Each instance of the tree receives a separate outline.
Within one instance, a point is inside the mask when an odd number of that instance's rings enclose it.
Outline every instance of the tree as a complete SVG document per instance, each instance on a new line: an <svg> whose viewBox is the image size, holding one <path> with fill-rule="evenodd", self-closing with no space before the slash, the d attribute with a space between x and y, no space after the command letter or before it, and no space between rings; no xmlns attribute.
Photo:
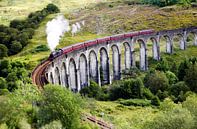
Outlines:
<svg viewBox="0 0 197 129"><path fill-rule="evenodd" d="M69 90L65 88L57 86L48 85L46 86L45 87L42 96L42 104L40 107L39 116L40 124L43 125L44 125L51 122L55 120L60 120L62 124L63 127L67 129L76 129L79 124L80 116L80 106L82 99L80 99L80 97L75 94L74 94Z"/></svg>
<svg viewBox="0 0 197 129"><path fill-rule="evenodd" d="M8 50L6 46L2 44L0 44L0 59L4 58L2 57L7 57Z"/></svg>
<svg viewBox="0 0 197 129"><path fill-rule="evenodd" d="M21 43L17 41L13 41L11 45L10 51L14 54L15 54L21 51L22 47Z"/></svg>
<svg viewBox="0 0 197 129"><path fill-rule="evenodd" d="M60 12L59 8L55 5L53 4L48 4L46 8L49 13L56 13Z"/></svg>
<svg viewBox="0 0 197 129"><path fill-rule="evenodd" d="M178 70L178 77L180 81L183 81L184 77L186 74L186 69L190 68L189 67L189 63L187 59L184 60L184 61L180 63Z"/></svg>
<svg viewBox="0 0 197 129"><path fill-rule="evenodd" d="M152 93L156 94L158 91L159 90L163 91L167 89L169 85L169 82L166 76L163 72L157 71L153 72L155 73L148 73L146 76L144 80L145 82L144 81L145 86L149 88L150 89Z"/></svg>
<svg viewBox="0 0 197 129"><path fill-rule="evenodd" d="M189 68L189 69L186 70L186 74L184 78L184 80L188 86L191 90L192 91L196 92L197 94L197 64L193 64L195 65L191 65Z"/></svg>
<svg viewBox="0 0 197 129"><path fill-rule="evenodd" d="M1 77L0 78L0 89L6 89L7 87L7 83L5 79Z"/></svg>
<svg viewBox="0 0 197 129"><path fill-rule="evenodd" d="M167 78L168 78L170 86L172 84L175 84L178 80L177 76L173 73L169 71L168 71L165 73Z"/></svg>
<svg viewBox="0 0 197 129"><path fill-rule="evenodd" d="M173 94L175 97L179 97L177 96L179 95L181 91L185 94L187 91L190 91L190 88L186 85L184 81L180 81L182 82L179 82L175 84L172 85L169 89L169 90L172 96Z"/></svg>

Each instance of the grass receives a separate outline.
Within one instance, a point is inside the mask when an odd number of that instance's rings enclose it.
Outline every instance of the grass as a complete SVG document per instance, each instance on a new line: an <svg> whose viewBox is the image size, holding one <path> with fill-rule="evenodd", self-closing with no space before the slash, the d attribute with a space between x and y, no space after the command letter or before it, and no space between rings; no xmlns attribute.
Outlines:
<svg viewBox="0 0 197 129"><path fill-rule="evenodd" d="M86 114L87 112L98 117L98 118L103 119L108 122L113 124L114 125L116 129L141 129L143 125L146 121L152 120L159 110L150 106L146 107L124 106L122 105L117 102L106 102L100 101L90 100L88 101L89 105L89 107L85 109ZM103 114L105 115L100 115Z"/></svg>

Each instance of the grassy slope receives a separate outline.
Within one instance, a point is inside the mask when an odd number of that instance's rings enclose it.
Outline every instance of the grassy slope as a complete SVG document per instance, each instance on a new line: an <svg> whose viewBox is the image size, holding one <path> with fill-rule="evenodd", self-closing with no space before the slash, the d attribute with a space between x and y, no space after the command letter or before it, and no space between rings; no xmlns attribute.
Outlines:
<svg viewBox="0 0 197 129"><path fill-rule="evenodd" d="M89 107L85 110L86 114L87 112L98 117L99 119L103 119L108 122L113 124L113 126L117 129L141 129L146 121L152 120L158 112L159 111L157 108L149 107L143 107L125 106L121 105L116 102L105 102L89 100L88 103L89 103ZM104 113L104 114L102 117L101 114Z"/></svg>

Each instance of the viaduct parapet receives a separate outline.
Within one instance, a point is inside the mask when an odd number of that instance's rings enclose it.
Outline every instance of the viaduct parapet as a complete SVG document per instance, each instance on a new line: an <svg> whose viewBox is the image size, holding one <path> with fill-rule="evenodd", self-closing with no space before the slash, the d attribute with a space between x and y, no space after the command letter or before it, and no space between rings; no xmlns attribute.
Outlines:
<svg viewBox="0 0 197 129"><path fill-rule="evenodd" d="M197 27L193 27L189 28L185 28L173 30L169 30L149 33L139 33L136 36L134 31L129 33L123 34L115 35L85 42L86 43L92 44L92 45L81 47L75 50L61 55L53 59L47 67L45 71L45 75L49 83L58 84L66 86L73 91L77 92L84 87L89 85L91 79L101 85L110 84L114 80L121 80L121 71L124 70L129 69L136 66L136 56L135 45L139 45L139 69L143 71L148 70L147 42L148 40L152 42L152 56L154 60L160 60L160 40L163 36L165 39L166 53L172 54L174 51L173 43L174 37L178 35L179 39L179 48L183 50L187 49L187 38L190 33L194 34L194 40L193 45L197 46ZM80 44L85 44L83 43L72 45L77 48ZM93 44L96 40L97 44ZM131 37L132 32L134 34Z"/></svg>

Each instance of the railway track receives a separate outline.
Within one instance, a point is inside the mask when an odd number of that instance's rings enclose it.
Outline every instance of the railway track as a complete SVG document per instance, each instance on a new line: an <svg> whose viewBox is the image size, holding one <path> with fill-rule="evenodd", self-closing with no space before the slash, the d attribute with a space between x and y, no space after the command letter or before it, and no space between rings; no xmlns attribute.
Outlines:
<svg viewBox="0 0 197 129"><path fill-rule="evenodd" d="M96 117L88 115L83 114L85 115L83 115L83 120L86 121L88 121L96 124L102 129L113 129L113 126L112 125L105 122L101 120L96 118Z"/></svg>
<svg viewBox="0 0 197 129"><path fill-rule="evenodd" d="M48 60L46 60L44 61L37 66L33 71L31 75L33 83L34 84L36 84L37 85L39 89L43 89L43 87L47 82L47 80L46 80L44 72L46 68L49 65L50 61ZM91 122L92 123L96 124L102 129L113 129L112 126L113 125L110 125L107 123L101 120L100 120L93 116L83 114L82 120Z"/></svg>
<svg viewBox="0 0 197 129"><path fill-rule="evenodd" d="M36 84L40 90L40 88L43 88L44 84L48 83L47 82L47 80L46 80L44 72L46 68L50 62L49 60L46 60L44 61L37 66L33 71L31 76L33 84Z"/></svg>

